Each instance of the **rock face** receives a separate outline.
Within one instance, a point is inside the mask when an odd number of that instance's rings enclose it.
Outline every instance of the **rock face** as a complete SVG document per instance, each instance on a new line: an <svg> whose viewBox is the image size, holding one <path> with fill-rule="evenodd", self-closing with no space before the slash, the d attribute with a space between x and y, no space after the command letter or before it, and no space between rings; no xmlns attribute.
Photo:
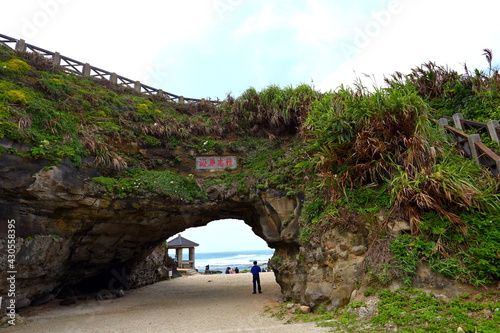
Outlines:
<svg viewBox="0 0 500 333"><path fill-rule="evenodd" d="M296 302L316 310L320 305L329 310L346 305L351 301L355 299L357 294L372 287L378 287L371 284L365 273L363 265L366 260L370 241L369 229L361 226L354 232L342 231L336 228L323 232L317 239L313 239L307 244L292 246L277 247L270 264L275 273L277 282L280 284L284 300ZM476 293L474 287L443 276L431 270L426 263L422 263L414 276L413 286L447 297L457 297L462 294L471 294ZM385 287L394 290L405 287L400 280L396 279ZM398 232L397 227L394 232Z"/></svg>
<svg viewBox="0 0 500 333"><path fill-rule="evenodd" d="M70 241L58 237L37 235L33 238L29 238L25 239L21 238L16 238L16 285L17 307L35 305L40 302L50 301L56 296L56 291L61 284L60 281L65 279L65 277L68 273L67 268L64 264L69 258L71 250L71 246ZM11 271L7 266L7 261L5 256L1 256L0 265L1 273ZM7 253L7 243L6 239L0 239L0 253ZM2 291L10 289L5 284L7 276L3 276L0 285Z"/></svg>
<svg viewBox="0 0 500 333"><path fill-rule="evenodd" d="M164 254L153 251L168 238L191 227L203 226L214 220L232 218L244 220L252 229L254 233L262 238L272 247L293 244L298 228L296 219L283 228L282 221L291 217L299 205L300 198L289 198L281 192L270 191L244 197L234 195L228 198L224 195L211 195L209 200L189 203L175 202L167 198L138 197L131 199L118 199L103 195L91 178L101 175L95 170L83 168L77 169L69 163L62 163L57 167L48 167L46 162L4 153L0 154L0 216L4 219L0 228L0 263L7 263L7 220L15 220L16 260L16 299L24 304L38 304L53 299L64 287L81 284L96 289L118 289L119 285L135 287L154 282L165 277ZM6 290L6 269L2 267L0 290Z"/></svg>
<svg viewBox="0 0 500 333"><path fill-rule="evenodd" d="M363 277L362 264L368 241L366 233L361 232L357 233L341 232L336 228L323 233L318 243L296 248L289 247L277 249L271 263L282 289L283 295L286 299L297 301L304 305L314 308L321 304L330 309L345 305L350 301L351 295Z"/></svg>
<svg viewBox="0 0 500 333"><path fill-rule="evenodd" d="M160 246L170 237L189 228L203 226L214 220L232 218L242 220L275 251L271 264L285 300L297 302L314 310L320 304L333 308L348 304L363 278L362 264L369 246L367 229L362 228L355 232L345 232L335 229L322 233L320 238L306 245L299 245L299 222L303 201L301 192L292 198L279 191L270 190L249 195L226 193L222 190L212 191L207 201L181 202L165 198L138 196L129 199L107 196L91 178L101 175L97 170L86 168L78 169L63 161L58 167L47 167L47 162L4 153L0 154L0 215L3 220L0 225L0 291L8 290L7 272L13 268L7 266L8 221L15 221L15 298L18 307L41 304L50 300L74 286L96 290L106 290L110 293L151 283L166 277L165 252ZM453 283L446 279L433 277L429 270L421 269L415 283L434 286L440 290L453 287ZM23 151L23 147L16 147L17 151Z"/></svg>
<svg viewBox="0 0 500 333"><path fill-rule="evenodd" d="M165 279L169 276L167 266L167 250L163 243L158 247L147 257L143 260L136 262L136 264L131 267L130 272L127 277L127 288L135 288L150 284Z"/></svg>

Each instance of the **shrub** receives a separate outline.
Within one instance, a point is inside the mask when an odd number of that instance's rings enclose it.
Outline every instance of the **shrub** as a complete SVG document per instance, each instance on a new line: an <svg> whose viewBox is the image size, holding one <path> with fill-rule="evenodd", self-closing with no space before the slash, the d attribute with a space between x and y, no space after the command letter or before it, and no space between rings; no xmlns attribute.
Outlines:
<svg viewBox="0 0 500 333"><path fill-rule="evenodd" d="M58 98L66 98L71 91L67 83L62 76L58 76L54 77L53 75L47 74L42 74L42 78L38 82L39 87L45 92L49 95Z"/></svg>
<svg viewBox="0 0 500 333"><path fill-rule="evenodd" d="M96 125L98 126L105 131L105 132L110 133L116 132L120 130L120 126L114 123L110 122L97 122Z"/></svg>
<svg viewBox="0 0 500 333"><path fill-rule="evenodd" d="M11 103L14 103L24 105L28 104L28 100L25 94L22 92L18 90L9 90L3 94L7 101Z"/></svg>
<svg viewBox="0 0 500 333"><path fill-rule="evenodd" d="M138 104L137 107L137 112L140 114L149 114L149 108L147 104Z"/></svg>
<svg viewBox="0 0 500 333"><path fill-rule="evenodd" d="M376 290L375 288L371 288L369 289L364 292L364 296L367 297L371 296L376 294Z"/></svg>
<svg viewBox="0 0 500 333"><path fill-rule="evenodd" d="M2 67L4 71L15 73L23 73L27 72L31 70L31 66L24 61L19 59L11 59L7 61L0 63L0 70Z"/></svg>
<svg viewBox="0 0 500 333"><path fill-rule="evenodd" d="M20 137L19 129L17 125L7 122L0 121L0 139L6 137L15 140L19 139Z"/></svg>
<svg viewBox="0 0 500 333"><path fill-rule="evenodd" d="M142 139L143 143L149 146L157 147L161 145L162 143L160 140L152 136L143 136Z"/></svg>

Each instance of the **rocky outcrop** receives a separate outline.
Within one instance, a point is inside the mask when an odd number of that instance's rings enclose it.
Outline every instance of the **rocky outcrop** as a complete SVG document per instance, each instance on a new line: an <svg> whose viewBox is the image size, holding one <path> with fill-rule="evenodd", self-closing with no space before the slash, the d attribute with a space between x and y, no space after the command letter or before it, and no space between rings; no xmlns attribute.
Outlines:
<svg viewBox="0 0 500 333"><path fill-rule="evenodd" d="M205 201L185 202L145 195L122 198L110 196L92 178L100 175L98 171L90 168L76 168L64 160L58 167L49 167L47 162L10 154L4 151L0 156L0 215L4 219L15 220L16 258L16 299L23 304L39 304L52 299L67 286L79 285L96 290L103 289L118 289L119 284L131 287L141 286L165 277L165 270L160 268L158 263L164 261L164 255L155 251L168 238L191 227L203 226L214 220L232 218L244 220L252 229L254 233L262 238L272 247L293 243L298 230L297 219L291 218L300 206L300 198L288 198L283 192L273 191L242 195L238 193L214 193ZM2 222L0 229L0 262L6 262L7 223ZM6 271L2 270L0 278L0 290L6 290Z"/></svg>
<svg viewBox="0 0 500 333"><path fill-rule="evenodd" d="M16 300L17 308L30 305L35 305L52 300L56 296L58 287L68 274L66 263L71 253L71 246L70 241L51 235L35 235L37 236L25 238L16 238L16 253L15 262L16 280L15 287L17 302ZM6 266L8 262L5 255L7 252L7 239L0 239L0 260L0 269L2 272L13 271ZM2 291L8 290L6 277L2 276L0 287Z"/></svg>
<svg viewBox="0 0 500 333"><path fill-rule="evenodd" d="M281 285L282 295L285 301L291 301L316 310L320 305L329 310L346 305L367 289L380 286L372 283L365 271L364 264L368 259L368 250L371 244L370 239L369 228L361 225L354 231L342 231L338 228L331 229L320 234L318 238L306 244L291 246L290 244L277 248L270 264L275 273L277 282ZM427 263L421 263L414 277L413 286L444 297L457 297L462 294L475 294L475 288L439 274L431 270ZM409 228L408 224L401 220L391 221L389 231L396 233ZM394 290L406 287L400 279L394 279L385 287Z"/></svg>
<svg viewBox="0 0 500 333"><path fill-rule="evenodd" d="M271 264L285 299L314 309L321 304L331 309L347 304L363 283L363 264L370 244L368 230L361 226L355 232L341 231L336 228L322 232L319 238L305 244L299 241L299 219L304 198L300 192L292 199L281 191L270 190L253 193L240 193L231 189L215 188L208 192L208 199L185 202L156 196L138 195L124 197L108 195L102 186L91 179L101 175L97 170L90 168L76 168L65 160L56 167L49 166L48 162L2 152L0 156L0 215L3 220L0 226L0 288L2 292L9 289L7 277L7 220L15 222L15 295L17 308L44 303L71 289L119 291L124 288L132 288L155 282L167 276L165 251L160 247L166 239L189 228L203 226L214 220L232 218L242 220L275 251ZM438 276L422 267L414 280L417 285L453 290L456 283ZM391 221L393 232L405 231L409 226L403 221ZM21 153L26 148L19 144L15 149ZM189 167L184 166L180 172L189 172ZM197 177L203 177L203 173L197 172Z"/></svg>
<svg viewBox="0 0 500 333"><path fill-rule="evenodd" d="M130 268L130 272L127 276L127 288L136 288L163 280L169 277L169 269L172 270L172 267L168 267L168 260L167 249L164 243L153 250L153 252L143 260L137 262Z"/></svg>
<svg viewBox="0 0 500 333"><path fill-rule="evenodd" d="M362 264L364 260L368 243L367 234L363 232L354 233L342 232L337 229L333 229L322 234L318 244L311 243L306 246L278 248L271 262L284 296L286 300L292 300L313 308L321 304L331 309L345 305L349 302L352 293L363 278Z"/></svg>

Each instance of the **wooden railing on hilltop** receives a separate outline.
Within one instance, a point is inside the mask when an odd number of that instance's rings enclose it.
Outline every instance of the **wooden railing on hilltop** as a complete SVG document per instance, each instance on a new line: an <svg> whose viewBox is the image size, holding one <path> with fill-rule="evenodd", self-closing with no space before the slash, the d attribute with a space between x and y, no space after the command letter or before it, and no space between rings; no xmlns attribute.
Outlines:
<svg viewBox="0 0 500 333"><path fill-rule="evenodd" d="M490 121L486 124L464 119L461 113L453 114L453 117L444 117L439 120L439 128L448 132L461 150L464 151L466 155L474 159L478 165L484 166L490 169L496 176L500 176L500 156L481 142L480 133L487 133L492 141L499 142L500 132L499 122L495 120ZM478 133L469 135L463 132L465 130L474 130ZM449 125L449 120L453 120L453 127Z"/></svg>
<svg viewBox="0 0 500 333"><path fill-rule="evenodd" d="M15 38L0 34L0 42L19 52L34 52L52 61L54 67L60 67L65 71L73 74L109 80L113 83L127 87L132 88L138 92L148 95L157 95L169 101L175 101L180 103L187 102L193 102L195 103L203 101L214 103L220 103L220 101L215 101L202 99L188 98L170 93L144 84L139 81L135 81L108 71L104 70L59 54L58 52L52 52L25 42L25 40Z"/></svg>

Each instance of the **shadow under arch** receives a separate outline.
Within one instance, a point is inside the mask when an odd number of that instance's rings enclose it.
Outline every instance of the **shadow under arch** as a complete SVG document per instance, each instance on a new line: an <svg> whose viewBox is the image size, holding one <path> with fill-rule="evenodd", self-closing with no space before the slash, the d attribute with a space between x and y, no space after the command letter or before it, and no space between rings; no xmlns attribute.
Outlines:
<svg viewBox="0 0 500 333"><path fill-rule="evenodd" d="M125 198L114 204L115 208L118 204L121 209L108 212L102 209L92 218L99 223L94 223L91 228L81 235L75 235L76 250L69 259L69 267L65 285L74 285L82 282L93 289L109 288L109 281L113 281L113 288L118 288L120 282L125 281L123 285L124 289L134 288L154 282L144 282L127 284L127 278L157 248L170 238L188 229L203 227L212 222L223 219L234 219L242 221L251 228L252 232L266 243L269 248L294 252L298 250L298 218L303 200L299 196L291 198L284 193L270 190L251 197L241 198L218 198L202 202L186 202L150 201L140 202Z"/></svg>

